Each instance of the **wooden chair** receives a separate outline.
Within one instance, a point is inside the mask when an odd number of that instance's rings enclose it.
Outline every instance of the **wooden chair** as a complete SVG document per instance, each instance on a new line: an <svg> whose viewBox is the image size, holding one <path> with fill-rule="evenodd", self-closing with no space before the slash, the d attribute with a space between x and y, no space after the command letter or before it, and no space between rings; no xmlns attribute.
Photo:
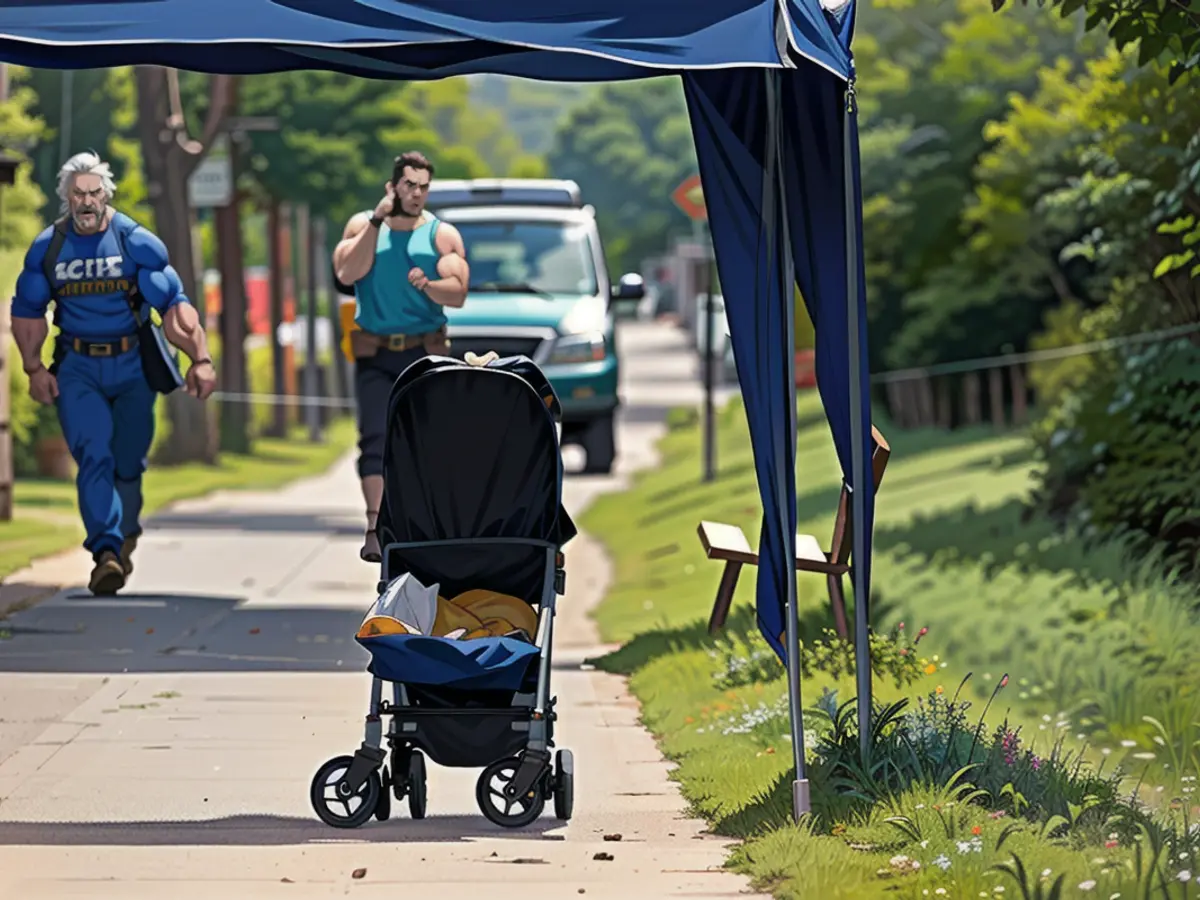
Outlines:
<svg viewBox="0 0 1200 900"><path fill-rule="evenodd" d="M797 533L795 570L825 574L837 633L844 639L850 639L845 607L843 576L850 571L850 557L852 549L851 507L851 489L843 482L836 513L830 551L824 552L815 536ZM758 555L751 547L742 529L735 525L705 521L700 521L698 534L707 558L725 563L709 622L709 633L714 634L722 628L727 618L742 568L746 565L758 566ZM872 426L873 449L872 462L876 491L882 481L890 453L890 447L878 429Z"/></svg>

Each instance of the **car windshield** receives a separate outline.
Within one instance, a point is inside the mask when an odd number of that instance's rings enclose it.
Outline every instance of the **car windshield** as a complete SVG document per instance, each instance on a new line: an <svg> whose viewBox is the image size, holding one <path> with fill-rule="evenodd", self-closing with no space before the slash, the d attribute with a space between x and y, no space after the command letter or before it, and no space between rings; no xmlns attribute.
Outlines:
<svg viewBox="0 0 1200 900"><path fill-rule="evenodd" d="M560 222L522 221L489 222L468 221L454 223L463 238L470 267L471 281L470 290L501 293L519 291L551 295L594 295L598 293L597 275L587 226Z"/></svg>

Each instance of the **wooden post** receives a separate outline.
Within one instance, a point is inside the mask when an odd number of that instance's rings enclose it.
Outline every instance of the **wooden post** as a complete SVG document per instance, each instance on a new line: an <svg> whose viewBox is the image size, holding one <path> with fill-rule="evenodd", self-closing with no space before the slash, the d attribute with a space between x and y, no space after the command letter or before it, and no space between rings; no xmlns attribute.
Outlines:
<svg viewBox="0 0 1200 900"><path fill-rule="evenodd" d="M991 368L989 372L989 397L990 413L993 426L996 430L1004 430L1006 420L1004 406L1002 374L999 368Z"/></svg>
<svg viewBox="0 0 1200 900"><path fill-rule="evenodd" d="M904 393L901 383L893 381L889 381L884 384L891 418L902 428L907 427L907 412L904 401Z"/></svg>
<svg viewBox="0 0 1200 900"><path fill-rule="evenodd" d="M13 515L14 489L14 470L11 419L10 377L9 366L16 363L10 357L9 349L11 322L10 315L10 303L0 303L0 521L11 521Z"/></svg>
<svg viewBox="0 0 1200 900"><path fill-rule="evenodd" d="M917 383L920 408L920 423L921 427L933 426L936 420L933 388L931 380L928 376L921 376Z"/></svg>
<svg viewBox="0 0 1200 900"><path fill-rule="evenodd" d="M1025 424L1027 420L1027 393L1024 369L1019 363L1010 367L1009 371L1013 408L1013 423L1019 426Z"/></svg>
<svg viewBox="0 0 1200 900"><path fill-rule="evenodd" d="M269 202L267 219L269 255L270 331L269 337L272 349L273 374L272 391L277 397L285 394L285 371L286 361L279 335L284 318L284 274L281 204L272 198ZM273 415L270 433L277 437L285 436L288 429L288 413L286 405L278 401L273 404Z"/></svg>
<svg viewBox="0 0 1200 900"><path fill-rule="evenodd" d="M222 350L220 379L224 390L231 393L250 393L245 350L247 323L247 305L239 195L236 188L238 167L238 141L229 140L230 163L234 176L233 200L229 205L216 209L214 215L221 286L221 313L219 319ZM245 455L251 451L251 406L242 400L220 403L221 425L221 449ZM239 85L235 79L234 90Z"/></svg>
<svg viewBox="0 0 1200 900"><path fill-rule="evenodd" d="M937 426L944 430L951 430L953 414L951 402L950 382L948 377L944 376L937 380Z"/></svg>
<svg viewBox="0 0 1200 900"><path fill-rule="evenodd" d="M13 514L15 480L11 424L10 367L19 364L19 360L10 356L11 304L0 300L0 521L11 521ZM2 216L4 195L6 186L15 183L18 160L0 152L0 216ZM0 63L0 101L7 99L7 67Z"/></svg>
<svg viewBox="0 0 1200 900"><path fill-rule="evenodd" d="M982 418L981 401L981 391L980 376L978 372L969 372L964 376L963 385L963 417L966 424L972 426L979 424Z"/></svg>
<svg viewBox="0 0 1200 900"><path fill-rule="evenodd" d="M299 381L296 363L296 339L295 332L297 297L297 287L296 268L298 255L295 246L297 232L295 226L296 208L291 204L285 204L281 210L283 261L283 319L287 339L283 344L284 370L284 393L289 397L297 397L299 393ZM293 403L285 407L289 428L300 420L302 410Z"/></svg>

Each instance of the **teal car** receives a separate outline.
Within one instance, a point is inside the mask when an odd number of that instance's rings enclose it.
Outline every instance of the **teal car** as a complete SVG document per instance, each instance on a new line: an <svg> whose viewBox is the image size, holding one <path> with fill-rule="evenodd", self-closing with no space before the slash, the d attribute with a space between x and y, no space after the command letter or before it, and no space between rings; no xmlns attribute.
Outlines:
<svg viewBox="0 0 1200 900"><path fill-rule="evenodd" d="M461 309L447 309L451 354L461 358L467 352L528 356L545 372L563 406L563 443L577 444L586 452L586 472L609 473L616 459L615 418L619 405L619 358L614 336L617 308L635 306L645 293L640 275L625 275L615 286L610 283L594 211L580 202L579 189L573 182L541 180L434 181L427 207L462 233L472 274L467 301Z"/></svg>

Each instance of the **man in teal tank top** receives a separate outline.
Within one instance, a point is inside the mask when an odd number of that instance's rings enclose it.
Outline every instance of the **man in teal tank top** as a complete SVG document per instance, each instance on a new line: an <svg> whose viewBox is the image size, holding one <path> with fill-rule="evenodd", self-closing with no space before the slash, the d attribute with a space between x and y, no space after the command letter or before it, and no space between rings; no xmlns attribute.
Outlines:
<svg viewBox="0 0 1200 900"><path fill-rule="evenodd" d="M375 527L383 491L383 453L388 396L394 382L409 364L428 354L445 354L448 349L444 308L464 305L470 275L463 241L457 229L424 209L435 166L421 153L410 152L397 157L383 197L371 213L359 213L350 219L332 257L337 281L353 287L356 300L355 322L360 330L352 332L359 439L358 469L367 512L367 529L360 557L369 562L380 562L381 555Z"/></svg>

